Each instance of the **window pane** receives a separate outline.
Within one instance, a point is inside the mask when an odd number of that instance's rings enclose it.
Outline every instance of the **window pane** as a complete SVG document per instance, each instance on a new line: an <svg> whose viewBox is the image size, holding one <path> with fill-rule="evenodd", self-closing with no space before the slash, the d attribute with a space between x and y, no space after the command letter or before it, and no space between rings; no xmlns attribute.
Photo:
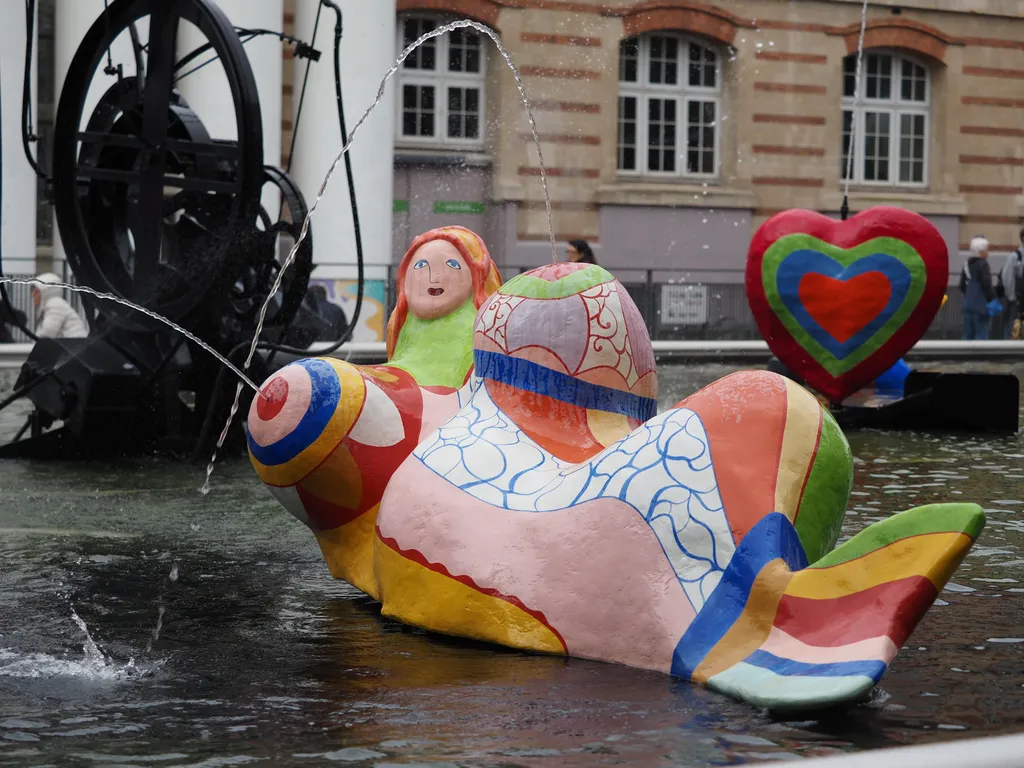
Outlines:
<svg viewBox="0 0 1024 768"><path fill-rule="evenodd" d="M480 106L479 90L475 88L449 87L447 91L448 116L447 121L447 138L457 138L474 139L479 138Z"/></svg>
<svg viewBox="0 0 1024 768"><path fill-rule="evenodd" d="M402 113L401 128L403 136L414 137L432 137L434 132L434 86L404 85L402 89Z"/></svg>
<svg viewBox="0 0 1024 768"><path fill-rule="evenodd" d="M900 97L902 101L923 102L927 100L927 80L928 74L926 69L908 60L901 60L901 82Z"/></svg>
<svg viewBox="0 0 1024 768"><path fill-rule="evenodd" d="M639 51L639 42L636 37L620 41L620 55L619 76L620 82L637 82L637 75Z"/></svg>
<svg viewBox="0 0 1024 768"><path fill-rule="evenodd" d="M853 121L853 112L850 110L844 110L842 116L841 162L840 177L842 180L848 178L851 171L849 157L851 136L851 132Z"/></svg>
<svg viewBox="0 0 1024 768"><path fill-rule="evenodd" d="M663 99L651 98L648 102L648 160L647 171L671 172L675 170L676 144L676 131L677 123L675 99Z"/></svg>
<svg viewBox="0 0 1024 768"><path fill-rule="evenodd" d="M477 33L461 29L456 29L448 33L448 71L453 72L471 72L475 73L480 71L480 38Z"/></svg>
<svg viewBox="0 0 1024 768"><path fill-rule="evenodd" d="M847 98L851 98L855 96L856 75L856 55L850 55L845 58L843 64L843 96Z"/></svg>
<svg viewBox="0 0 1024 768"><path fill-rule="evenodd" d="M448 69L452 72L462 72L464 67L464 60L463 29L456 29L448 33L449 39L448 54L449 52Z"/></svg>
<svg viewBox="0 0 1024 768"><path fill-rule="evenodd" d="M403 62L403 69L422 70L431 70L435 69L436 38L431 38L416 49ZM433 30L436 25L432 20L411 18L404 21L403 26L403 43L406 48L422 35Z"/></svg>
<svg viewBox="0 0 1024 768"><path fill-rule="evenodd" d="M677 38L658 36L651 36L650 41L650 51L648 73L649 83L654 84L675 85L678 81L678 67L679 47Z"/></svg>
<svg viewBox="0 0 1024 768"><path fill-rule="evenodd" d="M716 54L710 48L690 43L689 50L688 85L695 87L702 87L713 88L717 87Z"/></svg>
<svg viewBox="0 0 1024 768"><path fill-rule="evenodd" d="M864 181L889 181L890 124L890 117L889 113L866 111L864 115Z"/></svg>
<svg viewBox="0 0 1024 768"><path fill-rule="evenodd" d="M924 115L918 114L902 114L899 119L900 129L900 168L899 181L905 183L922 183L924 179L924 155L926 120Z"/></svg>
<svg viewBox="0 0 1024 768"><path fill-rule="evenodd" d="M864 59L865 73L865 98L887 100L891 98L892 78L892 57L885 54L867 54Z"/></svg>
<svg viewBox="0 0 1024 768"><path fill-rule="evenodd" d="M687 104L687 172L695 174L711 174L715 172L715 134L717 127L717 106L715 102L707 100L689 100Z"/></svg>
<svg viewBox="0 0 1024 768"><path fill-rule="evenodd" d="M636 137L637 133L636 118L636 97L620 97L618 101L619 105L618 116L618 169L623 170L636 170Z"/></svg>

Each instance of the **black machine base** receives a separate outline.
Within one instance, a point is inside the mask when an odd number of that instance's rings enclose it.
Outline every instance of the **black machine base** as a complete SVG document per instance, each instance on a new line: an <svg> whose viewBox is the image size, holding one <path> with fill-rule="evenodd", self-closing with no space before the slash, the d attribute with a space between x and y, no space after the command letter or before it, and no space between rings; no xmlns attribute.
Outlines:
<svg viewBox="0 0 1024 768"><path fill-rule="evenodd" d="M105 339L94 337L81 339L41 339L32 349L15 387L35 406L22 432L25 438L0 446L0 458L71 459L100 459L151 454L187 457L212 450L216 433L227 414L234 388L233 379L219 382L219 395L214 402L196 389L209 389L207 368L197 369L184 350L177 349L155 362L128 344L113 345ZM267 372L263 358L257 355L252 373L259 377ZM204 431L208 437L197 445L196 437L207 420L217 428ZM241 446L241 439L236 432L229 450ZM248 407L248 398L240 404L243 414Z"/></svg>
<svg viewBox="0 0 1024 768"><path fill-rule="evenodd" d="M875 407L842 406L833 409L833 414L842 429L875 429L916 431L1014 433L1019 429L1019 379L1013 374L914 372L907 377L903 398Z"/></svg>

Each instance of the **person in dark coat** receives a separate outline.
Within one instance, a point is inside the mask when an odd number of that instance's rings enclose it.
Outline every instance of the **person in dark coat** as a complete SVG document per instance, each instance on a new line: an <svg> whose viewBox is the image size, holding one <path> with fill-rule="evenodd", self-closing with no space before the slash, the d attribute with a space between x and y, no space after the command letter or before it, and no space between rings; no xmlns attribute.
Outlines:
<svg viewBox="0 0 1024 768"><path fill-rule="evenodd" d="M986 340L988 336L990 318L1002 312L1002 306L996 297L992 282L991 270L988 261L990 241L983 237L976 237L971 240L970 247L971 255L965 264L961 274L959 286L963 297L962 311L964 340Z"/></svg>

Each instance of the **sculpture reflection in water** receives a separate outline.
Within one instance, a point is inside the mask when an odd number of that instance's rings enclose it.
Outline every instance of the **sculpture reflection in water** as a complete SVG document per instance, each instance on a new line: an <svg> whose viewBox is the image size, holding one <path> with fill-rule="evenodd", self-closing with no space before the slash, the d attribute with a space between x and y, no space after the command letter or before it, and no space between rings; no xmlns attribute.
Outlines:
<svg viewBox="0 0 1024 768"><path fill-rule="evenodd" d="M894 515L835 548L852 483L852 456L840 428L810 393L784 377L758 370L729 375L657 416L655 358L643 319L622 285L598 265L553 264L519 275L485 299L448 260L492 275L483 245L456 259L433 232L415 240L399 271L401 298L389 334L390 363L361 369L333 360L299 360L270 379L248 418L249 444L256 471L288 509L314 529L332 572L381 601L383 614L424 629L534 651L610 661L685 677L760 706L798 708L860 700L868 694L972 544L985 521L980 506L969 504L932 505ZM478 308L473 332L463 317L471 297ZM450 355L445 381L439 355Z"/></svg>

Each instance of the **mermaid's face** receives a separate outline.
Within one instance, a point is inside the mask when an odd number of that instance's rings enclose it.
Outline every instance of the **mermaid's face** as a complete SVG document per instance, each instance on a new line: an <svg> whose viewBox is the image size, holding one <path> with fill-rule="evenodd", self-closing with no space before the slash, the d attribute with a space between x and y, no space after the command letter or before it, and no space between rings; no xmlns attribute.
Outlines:
<svg viewBox="0 0 1024 768"><path fill-rule="evenodd" d="M410 312L419 319L434 319L448 314L466 302L472 294L472 277L469 269L456 247L447 241L435 240L424 244L414 253L406 275L404 288Z"/></svg>

